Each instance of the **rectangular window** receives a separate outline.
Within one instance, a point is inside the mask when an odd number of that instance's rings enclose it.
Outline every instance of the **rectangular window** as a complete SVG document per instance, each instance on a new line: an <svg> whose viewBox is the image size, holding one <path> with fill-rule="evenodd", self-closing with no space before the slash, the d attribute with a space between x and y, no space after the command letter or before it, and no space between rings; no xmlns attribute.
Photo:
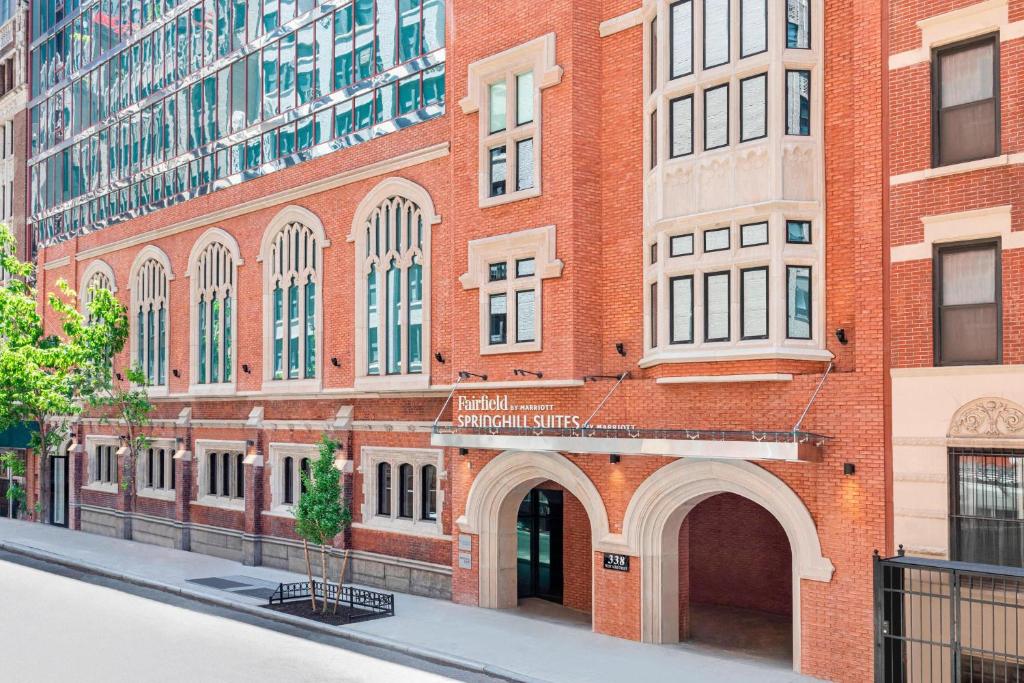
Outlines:
<svg viewBox="0 0 1024 683"><path fill-rule="evenodd" d="M786 34L787 38L786 47L796 49L810 49L810 0L786 0Z"/></svg>
<svg viewBox="0 0 1024 683"><path fill-rule="evenodd" d="M492 134L503 131L506 127L507 105L507 89L506 82L504 80L490 84L488 88L488 109L489 117L488 132Z"/></svg>
<svg viewBox="0 0 1024 683"><path fill-rule="evenodd" d="M740 80L740 142L762 138L767 135L766 115L767 111L767 74L761 74Z"/></svg>
<svg viewBox="0 0 1024 683"><path fill-rule="evenodd" d="M693 73L693 0L681 0L671 5L670 10L671 22L670 26L671 60L671 70L670 77L674 79Z"/></svg>
<svg viewBox="0 0 1024 683"><path fill-rule="evenodd" d="M527 138L516 142L516 191L534 188L534 142L533 138Z"/></svg>
<svg viewBox="0 0 1024 683"><path fill-rule="evenodd" d="M670 278L670 343L675 344L693 343L694 339L693 326L693 275Z"/></svg>
<svg viewBox="0 0 1024 683"><path fill-rule="evenodd" d="M730 29L729 0L704 0L704 68L708 69L728 62L730 58Z"/></svg>
<svg viewBox="0 0 1024 683"><path fill-rule="evenodd" d="M658 46L657 33L658 27L656 17L650 22L650 33L649 37L650 43L649 65L650 89L652 93L658 88Z"/></svg>
<svg viewBox="0 0 1024 683"><path fill-rule="evenodd" d="M741 225L741 247L749 247L763 245L768 243L768 234L769 232L768 223L766 221L757 223Z"/></svg>
<svg viewBox="0 0 1024 683"><path fill-rule="evenodd" d="M535 313L535 306L536 294L534 290L530 290L516 291L516 343L528 342L532 342L536 340L535 322L536 318Z"/></svg>
<svg viewBox="0 0 1024 683"><path fill-rule="evenodd" d="M670 257L676 257L690 255L694 254L694 237L692 233L690 234L672 236L670 239Z"/></svg>
<svg viewBox="0 0 1024 683"><path fill-rule="evenodd" d="M708 230L704 232L704 253L728 250L731 245L730 234L730 228L726 227L721 229Z"/></svg>
<svg viewBox="0 0 1024 683"><path fill-rule="evenodd" d="M533 122L534 118L534 87L533 72L529 71L516 76L516 125L522 125Z"/></svg>
<svg viewBox="0 0 1024 683"><path fill-rule="evenodd" d="M1024 567L1024 466L1024 450L949 448L951 500L950 520L951 560L1017 567Z"/></svg>
<svg viewBox="0 0 1024 683"><path fill-rule="evenodd" d="M658 120L657 111L656 109L650 113L650 165L651 169L657 168L658 160L658 127Z"/></svg>
<svg viewBox="0 0 1024 683"><path fill-rule="evenodd" d="M494 345L503 344L507 342L507 295L503 293L501 294L492 294L489 298L489 344Z"/></svg>
<svg viewBox="0 0 1024 683"><path fill-rule="evenodd" d="M766 339L768 335L768 267L763 267L754 268L741 270L740 296L741 310L741 338L746 339Z"/></svg>
<svg viewBox="0 0 1024 683"><path fill-rule="evenodd" d="M530 277L536 274L535 265L535 258L525 258L523 259L517 259L515 266L515 274L516 278Z"/></svg>
<svg viewBox="0 0 1024 683"><path fill-rule="evenodd" d="M730 273L726 272L710 273L705 275L704 289L705 327L705 341L709 342L722 341L728 341L730 337Z"/></svg>
<svg viewBox="0 0 1024 683"><path fill-rule="evenodd" d="M717 149L728 145L729 139L729 87L727 83L704 91L704 146L705 150Z"/></svg>
<svg viewBox="0 0 1024 683"><path fill-rule="evenodd" d="M999 363L1001 358L1001 280L1000 246L998 241L941 246L936 249L934 306L935 334L935 364L942 365Z"/></svg>
<svg viewBox="0 0 1024 683"><path fill-rule="evenodd" d="M489 281L492 282L503 281L507 279L507 262L500 262L498 263L490 264L489 269Z"/></svg>
<svg viewBox="0 0 1024 683"><path fill-rule="evenodd" d="M810 72L806 70L786 70L786 134L804 136L810 135Z"/></svg>
<svg viewBox="0 0 1024 683"><path fill-rule="evenodd" d="M812 335L811 327L812 317L811 268L804 266L787 266L787 338L794 339L811 339Z"/></svg>
<svg viewBox="0 0 1024 683"><path fill-rule="evenodd" d="M787 243L798 244L810 244L812 240L811 233L811 221L787 220L786 239Z"/></svg>
<svg viewBox="0 0 1024 683"><path fill-rule="evenodd" d="M999 153L999 49L998 36L989 36L980 39L937 50L933 60L933 112L933 166L939 166L995 156Z"/></svg>
<svg viewBox="0 0 1024 683"><path fill-rule="evenodd" d="M693 95L688 95L671 101L670 105L671 157L676 158L693 154Z"/></svg>
<svg viewBox="0 0 1024 683"><path fill-rule="evenodd" d="M507 158L506 147L503 145L489 150L489 165L490 195L491 197L504 195L506 191L507 171Z"/></svg>
<svg viewBox="0 0 1024 683"><path fill-rule="evenodd" d="M652 349L658 347L658 289L657 282L650 284L650 297L649 301L650 319L650 345Z"/></svg>
<svg viewBox="0 0 1024 683"><path fill-rule="evenodd" d="M767 9L766 0L741 0L740 7L741 20L740 27L740 58L747 57L767 51Z"/></svg>

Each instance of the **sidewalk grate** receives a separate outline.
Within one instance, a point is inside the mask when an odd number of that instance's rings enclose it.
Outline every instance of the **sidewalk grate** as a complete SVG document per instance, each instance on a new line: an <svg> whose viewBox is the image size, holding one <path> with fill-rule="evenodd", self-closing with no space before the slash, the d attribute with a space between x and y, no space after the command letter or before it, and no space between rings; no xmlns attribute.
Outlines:
<svg viewBox="0 0 1024 683"><path fill-rule="evenodd" d="M211 577L207 578L191 579L186 579L187 582L193 583L222 590L226 590L238 588L249 588L250 584L229 580L224 578Z"/></svg>

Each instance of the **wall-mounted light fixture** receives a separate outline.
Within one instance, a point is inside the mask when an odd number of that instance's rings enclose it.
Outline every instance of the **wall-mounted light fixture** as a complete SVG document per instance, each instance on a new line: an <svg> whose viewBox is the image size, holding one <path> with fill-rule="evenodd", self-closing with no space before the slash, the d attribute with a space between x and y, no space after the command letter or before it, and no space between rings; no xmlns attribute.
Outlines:
<svg viewBox="0 0 1024 683"><path fill-rule="evenodd" d="M435 359L438 363L443 364L446 362L445 357L439 352L437 352L433 355Z"/></svg>
<svg viewBox="0 0 1024 683"><path fill-rule="evenodd" d="M459 449L459 452L460 456L467 456L469 453L469 449L463 447Z"/></svg>
<svg viewBox="0 0 1024 683"><path fill-rule="evenodd" d="M847 476L851 476L855 474L856 469L854 463L846 462L843 466L843 473Z"/></svg>
<svg viewBox="0 0 1024 683"><path fill-rule="evenodd" d="M242 369L244 373L249 374L251 373L251 370L249 364L245 363L242 364Z"/></svg>
<svg viewBox="0 0 1024 683"><path fill-rule="evenodd" d="M520 376L525 376L530 375L535 377L539 379L543 377L543 372L536 372L518 368L513 370L513 375Z"/></svg>
<svg viewBox="0 0 1024 683"><path fill-rule="evenodd" d="M123 381L123 377L121 373L116 371L115 376L118 381Z"/></svg>
<svg viewBox="0 0 1024 683"><path fill-rule="evenodd" d="M625 346L623 342L617 342L615 345L616 352L621 356L625 357L626 353Z"/></svg>
<svg viewBox="0 0 1024 683"><path fill-rule="evenodd" d="M332 357L331 360L331 364L336 368L340 367L340 363L338 358L336 357Z"/></svg>
<svg viewBox="0 0 1024 683"><path fill-rule="evenodd" d="M458 372L458 376L463 380L469 379L470 377L474 377L486 382L488 378L486 374L479 374L463 370Z"/></svg>
<svg viewBox="0 0 1024 683"><path fill-rule="evenodd" d="M843 345L848 344L849 340L846 333L845 328L837 328L835 332L836 339Z"/></svg>
<svg viewBox="0 0 1024 683"><path fill-rule="evenodd" d="M609 457L609 463L612 464L617 464L619 463L621 458L619 454L610 454Z"/></svg>
<svg viewBox="0 0 1024 683"><path fill-rule="evenodd" d="M172 370L172 375L176 378L180 378L180 373L179 369L176 368Z"/></svg>
<svg viewBox="0 0 1024 683"><path fill-rule="evenodd" d="M256 446L254 440L246 440L246 456L254 456L256 453Z"/></svg>

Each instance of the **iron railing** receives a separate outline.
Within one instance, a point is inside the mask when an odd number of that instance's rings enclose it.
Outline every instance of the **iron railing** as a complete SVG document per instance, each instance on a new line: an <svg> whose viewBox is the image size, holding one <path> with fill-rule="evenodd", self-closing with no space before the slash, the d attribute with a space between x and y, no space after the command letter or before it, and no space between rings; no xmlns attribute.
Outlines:
<svg viewBox="0 0 1024 683"><path fill-rule="evenodd" d="M338 595L339 585L332 583L326 583L326 601L333 604L337 599L338 604L347 606L353 609L364 610L366 614L355 614L350 617L350 622L381 616L394 616L394 595L346 585L341 587L340 599ZM310 600L310 582L295 582L293 583L281 583L267 601L271 605L300 600ZM316 597L321 600L325 600L325 583L314 581L313 584Z"/></svg>
<svg viewBox="0 0 1024 683"><path fill-rule="evenodd" d="M1024 683L1024 569L971 563L906 557L901 546L898 556L889 558L874 557L875 645L875 683Z"/></svg>

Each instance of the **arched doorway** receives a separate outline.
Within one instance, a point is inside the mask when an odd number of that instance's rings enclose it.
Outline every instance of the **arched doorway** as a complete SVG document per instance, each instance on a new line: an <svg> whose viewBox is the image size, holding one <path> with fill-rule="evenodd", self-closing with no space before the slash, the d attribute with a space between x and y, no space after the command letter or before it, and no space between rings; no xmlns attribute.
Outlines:
<svg viewBox="0 0 1024 683"><path fill-rule="evenodd" d="M787 662L792 660L792 563L790 546L785 531L771 513L753 501L732 493L720 493L709 497L696 505L682 521L679 531L680 640L759 657Z"/></svg>
<svg viewBox="0 0 1024 683"><path fill-rule="evenodd" d="M589 612L592 604L592 570L594 541L607 537L608 521L602 499L592 481L571 461L557 453L506 451L489 462L475 477L467 499L466 512L458 521L461 531L479 535L479 607L516 608L524 587L529 597L541 597L580 611ZM557 550L559 567L552 567L552 549Z"/></svg>
<svg viewBox="0 0 1024 683"><path fill-rule="evenodd" d="M680 640L680 617L683 597L680 593L680 538L684 519L703 502L723 493L730 493L754 503L769 513L784 531L791 550L791 608L793 669L800 670L800 583L802 579L829 582L834 570L832 563L823 556L814 522L800 498L781 479L751 462L682 459L665 466L654 473L638 487L627 508L623 526L624 541L641 557L641 640L654 643L674 643Z"/></svg>

